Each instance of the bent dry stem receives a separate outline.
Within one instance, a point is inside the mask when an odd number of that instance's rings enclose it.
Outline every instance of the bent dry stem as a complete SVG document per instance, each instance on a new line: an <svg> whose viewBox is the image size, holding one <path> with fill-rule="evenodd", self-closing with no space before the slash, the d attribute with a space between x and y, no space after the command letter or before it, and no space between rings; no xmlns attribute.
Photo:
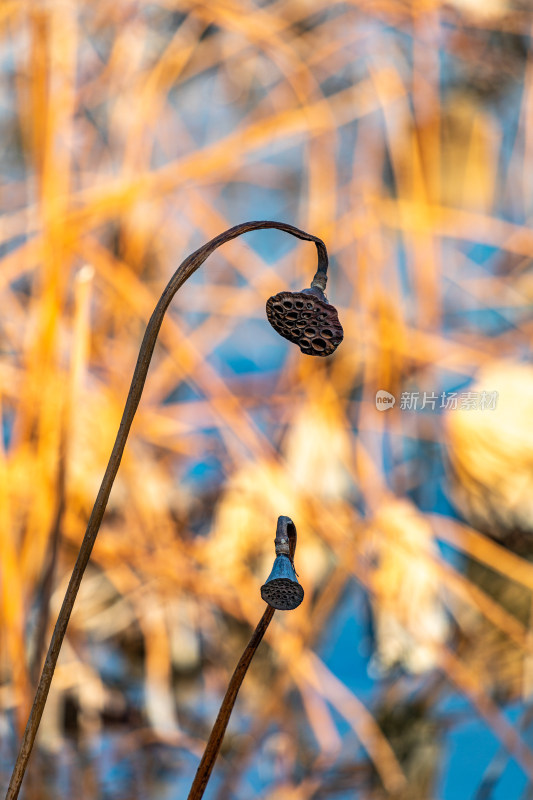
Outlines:
<svg viewBox="0 0 533 800"><path fill-rule="evenodd" d="M36 691L31 711L13 771L5 800L16 800L19 792L41 719L62 644L76 597L96 539L124 450L130 429L140 400L161 324L172 299L178 290L185 282L219 246L247 232L262 229L278 229L300 239L313 242L317 247L318 265L312 284L323 291L326 287L328 260L326 247L322 240L295 227L281 222L269 221L252 221L235 226L211 240L185 259L171 278L156 306L145 332L119 428L111 454L85 533L57 620Z"/></svg>
<svg viewBox="0 0 533 800"><path fill-rule="evenodd" d="M273 607L268 605L234 671L212 730L194 780L187 800L200 800L203 796L207 784L222 744L223 739L238 692L254 655L275 612Z"/></svg>
<svg viewBox="0 0 533 800"><path fill-rule="evenodd" d="M222 744L223 739L236 698L239 690L252 659L277 608L289 609L296 608L304 598L302 589L291 605L277 605L275 601L268 605L234 671L212 730L187 800L201 800ZM288 516L280 516L278 520L275 540L276 562L280 557L285 558L293 565L297 541L297 531L293 522ZM263 591L266 585L273 579L271 575L260 591L264 599ZM293 582L301 589L294 572Z"/></svg>

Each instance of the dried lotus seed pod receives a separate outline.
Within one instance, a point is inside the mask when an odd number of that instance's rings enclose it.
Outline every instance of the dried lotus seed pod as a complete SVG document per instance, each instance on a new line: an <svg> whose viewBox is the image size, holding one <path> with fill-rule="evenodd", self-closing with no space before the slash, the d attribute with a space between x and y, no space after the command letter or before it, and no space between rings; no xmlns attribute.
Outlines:
<svg viewBox="0 0 533 800"><path fill-rule="evenodd" d="M328 302L323 292L316 287L298 292L283 291L269 298L266 305L267 318L273 327L281 336L298 345L303 353L308 355L323 356L331 355L336 349L343 339L343 328L339 321L337 309Z"/></svg>

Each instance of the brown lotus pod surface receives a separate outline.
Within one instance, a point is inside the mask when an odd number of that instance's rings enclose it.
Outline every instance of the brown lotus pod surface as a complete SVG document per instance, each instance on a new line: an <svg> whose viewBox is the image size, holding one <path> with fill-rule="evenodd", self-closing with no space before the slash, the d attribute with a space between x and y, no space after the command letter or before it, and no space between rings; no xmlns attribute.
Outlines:
<svg viewBox="0 0 533 800"><path fill-rule="evenodd" d="M292 610L296 608L301 604L304 597L304 590L300 584L289 579L283 578L278 578L267 583L261 587L261 596L263 600L273 607L279 610Z"/></svg>
<svg viewBox="0 0 533 800"><path fill-rule="evenodd" d="M298 344L304 354L319 356L327 356L333 353L343 339L343 329L339 321L337 311L334 306L330 304L320 290L308 289L301 292L293 292L283 291L269 298L266 305L267 318L276 331L283 337L294 343Z"/></svg>

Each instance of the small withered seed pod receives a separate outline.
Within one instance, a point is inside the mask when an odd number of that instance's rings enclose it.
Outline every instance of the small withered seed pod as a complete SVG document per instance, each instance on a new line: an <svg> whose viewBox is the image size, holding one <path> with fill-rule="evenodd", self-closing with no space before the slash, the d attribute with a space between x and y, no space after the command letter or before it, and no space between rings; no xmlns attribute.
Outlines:
<svg viewBox="0 0 533 800"><path fill-rule="evenodd" d="M276 331L283 337L298 345L305 355L328 356L334 352L343 339L343 331L336 308L328 302L322 289L313 283L312 287L298 292L283 291L269 298L266 305L267 318Z"/></svg>
<svg viewBox="0 0 533 800"><path fill-rule="evenodd" d="M304 590L298 581L294 567L293 561L296 544L296 527L290 518L285 516L278 517L275 545L276 558L271 572L265 583L261 588L261 598L275 609L284 610L292 610L300 605L304 596Z"/></svg>

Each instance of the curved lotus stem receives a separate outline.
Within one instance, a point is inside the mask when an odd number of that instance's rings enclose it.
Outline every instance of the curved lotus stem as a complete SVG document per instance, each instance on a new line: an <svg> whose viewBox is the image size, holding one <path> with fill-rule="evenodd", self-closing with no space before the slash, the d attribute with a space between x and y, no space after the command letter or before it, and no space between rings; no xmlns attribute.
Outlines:
<svg viewBox="0 0 533 800"><path fill-rule="evenodd" d="M323 241L291 225L274 221L251 221L233 227L209 241L185 259L173 275L160 298L146 328L118 432L112 451L85 533L57 620L39 681L31 710L6 796L6 800L16 800L18 795L40 722L61 648L75 600L97 536L124 450L129 432L139 403L157 338L166 310L177 291L185 282L219 246L247 232L262 229L279 229L300 239L316 243L318 258L318 267L313 282L322 289L326 286L328 261L327 251Z"/></svg>
<svg viewBox="0 0 533 800"><path fill-rule="evenodd" d="M268 604L257 626L236 667L232 676L198 768L187 800L201 800L208 782L222 744L223 739L238 692L255 653L277 608L283 608L270 603L264 596L263 598ZM293 564L297 541L297 535L296 528L292 520L286 516L278 517L275 545L276 557L281 553L286 553L287 558ZM285 607L286 611L294 606Z"/></svg>

